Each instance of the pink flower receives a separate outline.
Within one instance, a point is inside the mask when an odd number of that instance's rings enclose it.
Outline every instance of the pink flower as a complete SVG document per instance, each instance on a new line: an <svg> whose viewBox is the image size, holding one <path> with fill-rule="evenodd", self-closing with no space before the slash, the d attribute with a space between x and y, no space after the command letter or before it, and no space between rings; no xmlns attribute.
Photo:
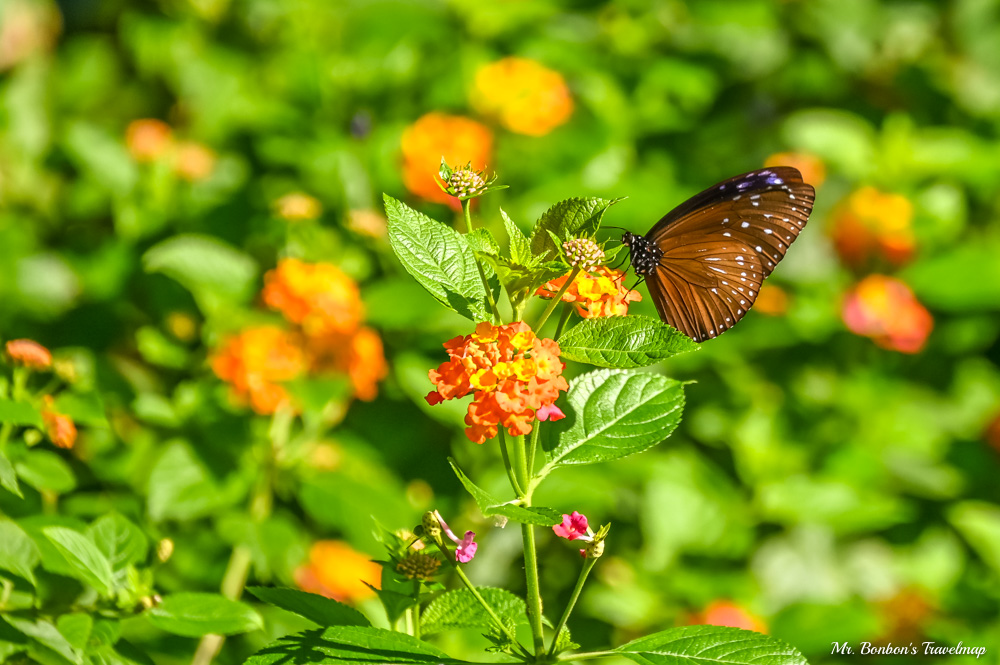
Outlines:
<svg viewBox="0 0 1000 665"><path fill-rule="evenodd" d="M563 520L561 524L553 526L553 530L557 536L570 540L585 539L589 539L589 527L587 517L575 511L571 515L567 514L563 514Z"/></svg>
<svg viewBox="0 0 1000 665"><path fill-rule="evenodd" d="M539 421L544 421L548 420L555 421L560 420L566 417L559 407L553 404L547 404L539 408L536 412L536 416Z"/></svg>
<svg viewBox="0 0 1000 665"><path fill-rule="evenodd" d="M463 539L458 538L443 519L438 511L434 511L443 531L456 545L456 560L461 563L467 563L473 559L478 548L478 544L474 542L475 533L470 530L465 532Z"/></svg>

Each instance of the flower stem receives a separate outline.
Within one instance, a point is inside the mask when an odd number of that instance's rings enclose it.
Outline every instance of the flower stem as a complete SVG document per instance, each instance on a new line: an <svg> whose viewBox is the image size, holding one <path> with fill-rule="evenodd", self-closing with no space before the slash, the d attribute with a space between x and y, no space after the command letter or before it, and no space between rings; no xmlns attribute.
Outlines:
<svg viewBox="0 0 1000 665"><path fill-rule="evenodd" d="M542 625L542 602L540 592L536 546L533 524L521 524L525 568L528 616L533 638L534 649L536 661L544 652L544 635ZM515 457L519 465L518 471L525 484L530 480L527 461L524 436L515 438ZM530 507L531 499L530 495L526 495L523 499L524 507Z"/></svg>
<svg viewBox="0 0 1000 665"><path fill-rule="evenodd" d="M524 494L518 481L509 456L506 439L503 428L499 428L500 440L500 448L503 460L510 484L518 497L522 498Z"/></svg>
<svg viewBox="0 0 1000 665"><path fill-rule="evenodd" d="M487 300L490 306L494 319L494 324L499 324L501 321L501 316L495 299L481 264L477 256L476 261L477 268L486 294ZM472 233L471 206L471 199L464 199L462 203L463 214L466 226L466 234Z"/></svg>
<svg viewBox="0 0 1000 665"><path fill-rule="evenodd" d="M594 566L597 560L596 558L587 558L582 569L573 591L570 599L555 629L554 635L549 652L550 657L556 654L555 653L559 635L566 624L578 600L585 582L590 572Z"/></svg>
<svg viewBox="0 0 1000 665"><path fill-rule="evenodd" d="M541 423L536 423L531 434L528 450L527 464L528 480L528 490L521 496L525 496L530 500L534 485L534 470L536 454Z"/></svg>
<svg viewBox="0 0 1000 665"><path fill-rule="evenodd" d="M562 297L576 278L580 271L580 267L574 267L560 289L552 299L533 329L538 334L542 327L556 307L561 301Z"/></svg>
<svg viewBox="0 0 1000 665"><path fill-rule="evenodd" d="M564 303L564 307L554 335L552 339L557 341L561 335L567 322L571 315L573 310L573 307L571 303Z"/></svg>

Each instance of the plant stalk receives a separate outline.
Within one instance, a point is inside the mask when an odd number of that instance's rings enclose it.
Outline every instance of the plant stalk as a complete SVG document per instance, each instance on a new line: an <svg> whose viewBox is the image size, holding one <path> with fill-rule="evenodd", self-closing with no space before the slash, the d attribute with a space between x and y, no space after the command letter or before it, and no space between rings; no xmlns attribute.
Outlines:
<svg viewBox="0 0 1000 665"><path fill-rule="evenodd" d="M500 448L504 465L508 476L509 481L519 499L525 496L522 490L511 462L507 446L506 438L502 427L499 428L500 440Z"/></svg>
<svg viewBox="0 0 1000 665"><path fill-rule="evenodd" d="M558 623L555 628L554 636L549 651L549 656L552 657L555 653L559 635L565 626L579 598L586 580L597 560L596 558L587 558L582 569L573 591L570 599Z"/></svg>
<svg viewBox="0 0 1000 665"><path fill-rule="evenodd" d="M486 295L487 300L489 304L494 318L493 323L499 325L502 319L496 302L482 266L477 256L476 261L477 270L480 276ZM471 216L471 199L464 199L462 203L463 214L466 226L466 233L469 234L473 230Z"/></svg>
<svg viewBox="0 0 1000 665"><path fill-rule="evenodd" d="M544 654L544 635L542 625L542 603L540 591L536 545L533 525L527 524L521 524L525 568L528 616L533 638L533 643L536 661ZM527 462L524 436L515 437L515 458L518 463L519 474L526 486L530 479ZM521 504L529 508L531 504L531 495L525 495Z"/></svg>
<svg viewBox="0 0 1000 665"><path fill-rule="evenodd" d="M537 335L540 330L556 307L561 301L563 296L580 272L580 267L574 267L560 289L552 299L536 324L533 328Z"/></svg>

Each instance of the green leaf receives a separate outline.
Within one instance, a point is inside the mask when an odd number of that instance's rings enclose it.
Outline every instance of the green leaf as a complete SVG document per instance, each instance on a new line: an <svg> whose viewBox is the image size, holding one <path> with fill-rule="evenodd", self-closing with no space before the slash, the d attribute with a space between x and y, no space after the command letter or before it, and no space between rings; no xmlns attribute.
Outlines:
<svg viewBox="0 0 1000 665"><path fill-rule="evenodd" d="M597 231L602 217L609 207L622 199L582 198L571 198L555 204L544 213L535 225L531 235L531 250L533 255L553 259L558 253L556 244L549 235L550 232L562 240L572 237L591 236Z"/></svg>
<svg viewBox="0 0 1000 665"><path fill-rule="evenodd" d="M1000 508L993 504L979 501L966 501L953 506L948 513L949 520L968 542L984 561L996 571L1000 573Z"/></svg>
<svg viewBox="0 0 1000 665"><path fill-rule="evenodd" d="M486 296L473 250L462 235L453 229L416 211L386 194L384 198L388 221L388 233L391 246L405 269L429 292L440 302L473 321L485 320L489 318Z"/></svg>
<svg viewBox="0 0 1000 665"><path fill-rule="evenodd" d="M171 594L164 597L160 603L146 612L146 616L153 625L167 632L189 637L198 637L208 634L232 635L262 629L263 623L262 618L254 609L243 603L226 598L220 594L193 592Z"/></svg>
<svg viewBox="0 0 1000 665"><path fill-rule="evenodd" d="M525 236L521 230L510 218L501 207L500 211L509 239L509 256L514 263L524 265L528 265L532 261L531 246L529 239Z"/></svg>
<svg viewBox="0 0 1000 665"><path fill-rule="evenodd" d="M6 570L27 580L33 585L37 584L33 571L40 561L40 555L36 546L28 534L15 522L8 520L0 520L0 570Z"/></svg>
<svg viewBox="0 0 1000 665"><path fill-rule="evenodd" d="M0 399L0 423L41 428L43 423L40 411L30 403L10 400L6 399Z"/></svg>
<svg viewBox="0 0 1000 665"><path fill-rule="evenodd" d="M81 424L93 427L109 427L103 402L98 392L82 393L64 391L55 399L55 410L70 417L77 425Z"/></svg>
<svg viewBox="0 0 1000 665"><path fill-rule="evenodd" d="M807 665L805 658L794 648L774 637L736 628L700 625L679 627L659 632L630 642L613 650L641 665Z"/></svg>
<svg viewBox="0 0 1000 665"><path fill-rule="evenodd" d="M516 522L547 527L560 523L562 518L561 513L551 508L539 507L525 507L503 502L476 485L464 474L453 459L449 458L449 462L458 478L477 503L484 516L500 515Z"/></svg>
<svg viewBox="0 0 1000 665"><path fill-rule="evenodd" d="M406 634L370 627L337 626L321 630L308 631L284 637L265 647L249 658L244 665L362 664L367 665L387 663L406 665L427 665L444 664L449 665L464 662L452 658L432 645Z"/></svg>
<svg viewBox="0 0 1000 665"><path fill-rule="evenodd" d="M100 518L87 528L86 534L107 559L114 574L125 570L130 565L144 562L148 552L148 539L139 527L125 517L118 513L110 513Z"/></svg>
<svg viewBox="0 0 1000 665"><path fill-rule="evenodd" d="M42 528L43 533L66 559L74 573L76 578L92 586L104 595L110 595L113 589L111 565L98 548L84 535L68 528L55 526Z"/></svg>
<svg viewBox="0 0 1000 665"><path fill-rule="evenodd" d="M55 652L59 655L73 663L82 663L82 657L52 623L43 619L32 621L28 619L8 614L2 617L13 627L32 638L45 647Z"/></svg>
<svg viewBox="0 0 1000 665"><path fill-rule="evenodd" d="M299 615L324 627L341 625L360 626L371 626L370 621L358 610L330 598L294 589L286 588L248 587L247 590L262 601Z"/></svg>
<svg viewBox="0 0 1000 665"><path fill-rule="evenodd" d="M214 237L194 234L184 234L171 237L150 248L143 256L143 264L146 272L160 272L177 281L192 293L203 311L212 312L227 304L245 302L253 295L258 269L257 264L250 256Z"/></svg>
<svg viewBox="0 0 1000 665"><path fill-rule="evenodd" d="M446 630L468 628L491 628L495 625L488 613L468 589L458 589L444 593L428 604L421 615L421 632L425 635L432 635ZM527 623L527 608L524 600L512 593L503 589L486 587L478 587L479 592L501 619L510 624Z"/></svg>
<svg viewBox="0 0 1000 665"><path fill-rule="evenodd" d="M88 642L94 624L94 620L89 614L79 612L75 613L64 614L58 617L56 624L58 630L73 647L81 650L85 648Z"/></svg>
<svg viewBox="0 0 1000 665"><path fill-rule="evenodd" d="M148 485L148 509L150 517L155 521L166 519L192 519L212 513L236 498L228 487L221 487L203 463L184 441L174 441L167 446L155 463L150 473Z"/></svg>
<svg viewBox="0 0 1000 665"><path fill-rule="evenodd" d="M903 271L900 276L913 290L920 301L929 306L945 311L977 313L983 310L1000 310L1000 262L994 260L1000 250L1000 239L993 238L965 244L933 257L923 258Z"/></svg>
<svg viewBox="0 0 1000 665"><path fill-rule="evenodd" d="M16 629L4 620L0 614L0 663L6 663L15 654L25 651L28 647L28 638L24 633Z"/></svg>
<svg viewBox="0 0 1000 665"><path fill-rule="evenodd" d="M542 469L545 473L560 465L585 464L616 459L644 451L666 439L679 424L684 403L684 396L681 382L654 374L636 374L621 370L602 369L575 378L569 391L567 417L544 429L542 436L544 448L550 452L551 461Z"/></svg>
<svg viewBox="0 0 1000 665"><path fill-rule="evenodd" d="M682 333L657 319L643 316L616 316L590 319L585 319L562 335L559 341L562 358L609 368L636 368L653 364L677 354L698 349L699 345Z"/></svg>
<svg viewBox="0 0 1000 665"><path fill-rule="evenodd" d="M23 498L17 478L16 470L3 450L0 450L0 485L19 498Z"/></svg>
<svg viewBox="0 0 1000 665"><path fill-rule="evenodd" d="M57 453L47 450L36 449L28 451L15 465L16 472L24 482L40 491L49 491L61 494L67 493L76 487L76 480L75 475L65 460Z"/></svg>

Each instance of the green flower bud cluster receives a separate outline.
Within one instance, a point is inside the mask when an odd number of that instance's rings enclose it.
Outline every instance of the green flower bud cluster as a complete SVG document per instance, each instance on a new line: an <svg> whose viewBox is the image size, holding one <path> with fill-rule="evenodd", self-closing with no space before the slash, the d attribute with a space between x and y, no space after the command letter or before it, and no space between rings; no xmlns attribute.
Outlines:
<svg viewBox="0 0 1000 665"><path fill-rule="evenodd" d="M593 240L588 238L575 238L563 243L562 246L565 256L571 266L580 268L581 270L588 271L603 263L605 256L603 249Z"/></svg>

